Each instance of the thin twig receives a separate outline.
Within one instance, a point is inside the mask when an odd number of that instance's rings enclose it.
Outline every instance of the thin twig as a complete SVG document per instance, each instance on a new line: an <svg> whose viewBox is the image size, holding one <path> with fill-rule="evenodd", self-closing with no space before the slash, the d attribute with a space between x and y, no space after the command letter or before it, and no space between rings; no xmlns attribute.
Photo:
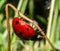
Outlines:
<svg viewBox="0 0 60 51"><path fill-rule="evenodd" d="M9 4L6 5L8 9L8 5L9 6L16 12L23 18L30 22L34 24L38 29L48 42L54 50L55 51L56 51L55 47L53 45L45 34L43 30L33 21L21 13L11 4L7 3ZM7 13L9 12L7 11L6 11Z"/></svg>
<svg viewBox="0 0 60 51"><path fill-rule="evenodd" d="M10 26L9 19L8 10L8 6L7 4L5 9L6 11L6 19L7 23L8 35L8 51L10 51Z"/></svg>

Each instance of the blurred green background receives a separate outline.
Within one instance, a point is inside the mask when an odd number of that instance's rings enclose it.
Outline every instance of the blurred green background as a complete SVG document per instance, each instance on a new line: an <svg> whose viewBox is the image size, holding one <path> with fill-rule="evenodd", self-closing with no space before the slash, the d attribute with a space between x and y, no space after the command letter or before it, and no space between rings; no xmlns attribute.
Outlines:
<svg viewBox="0 0 60 51"><path fill-rule="evenodd" d="M50 19L50 15L49 17L50 13L49 14L50 10L51 1L54 1L52 0L0 0L0 51L8 51L8 40L7 33L8 35L7 30L6 15L5 11L5 7L7 3L11 3L12 4L23 14L27 16L31 19L36 21L39 25L49 38L53 45L56 47L57 51L60 51L60 0L55 0L54 8L53 11L54 9L53 15L51 21ZM53 50L49 44L48 45L45 39L38 41L24 40L21 39L17 37L13 31L12 27L12 23L11 25L13 17L18 17L18 14L14 12L10 7L9 9L10 23L10 28L11 42L11 51L53 51ZM51 26L49 30L49 28L50 24ZM48 22L52 21L51 22L51 23Z"/></svg>

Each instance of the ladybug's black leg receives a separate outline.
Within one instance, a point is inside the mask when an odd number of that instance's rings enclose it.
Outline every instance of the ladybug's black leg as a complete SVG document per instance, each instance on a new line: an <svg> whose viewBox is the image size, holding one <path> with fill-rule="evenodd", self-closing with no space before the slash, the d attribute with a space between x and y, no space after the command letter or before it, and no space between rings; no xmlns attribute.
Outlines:
<svg viewBox="0 0 60 51"><path fill-rule="evenodd" d="M43 36L37 35L35 35L30 39L34 41L36 40L40 41L40 40L44 39Z"/></svg>
<svg viewBox="0 0 60 51"><path fill-rule="evenodd" d="M34 41L36 40L39 41L43 39L44 39L43 35L39 33L41 32L37 31L35 35L30 39Z"/></svg>

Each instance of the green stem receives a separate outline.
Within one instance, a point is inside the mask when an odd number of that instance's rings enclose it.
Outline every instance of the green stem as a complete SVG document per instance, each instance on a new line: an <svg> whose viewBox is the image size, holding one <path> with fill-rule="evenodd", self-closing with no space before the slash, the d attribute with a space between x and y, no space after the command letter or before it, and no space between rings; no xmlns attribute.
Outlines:
<svg viewBox="0 0 60 51"><path fill-rule="evenodd" d="M29 0L23 0L22 6L20 11L23 15L25 12L26 8L28 1Z"/></svg>
<svg viewBox="0 0 60 51"><path fill-rule="evenodd" d="M51 31L51 40L53 44L55 39L55 37L54 39L55 35L56 27L57 23L56 25L57 21L58 15L58 0L57 0L55 4L54 16L53 19Z"/></svg>
<svg viewBox="0 0 60 51"><path fill-rule="evenodd" d="M17 7L18 11L19 9L20 11L22 6L23 0L19 0L19 2ZM15 12L15 17L19 16L17 15L19 14Z"/></svg>
<svg viewBox="0 0 60 51"><path fill-rule="evenodd" d="M29 0L29 15L30 19L33 19L33 15L34 9L34 0Z"/></svg>

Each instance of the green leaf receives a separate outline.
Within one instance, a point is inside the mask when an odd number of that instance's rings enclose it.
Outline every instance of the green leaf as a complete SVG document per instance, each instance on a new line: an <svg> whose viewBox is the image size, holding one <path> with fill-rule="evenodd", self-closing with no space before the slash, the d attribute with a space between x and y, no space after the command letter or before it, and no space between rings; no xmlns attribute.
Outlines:
<svg viewBox="0 0 60 51"><path fill-rule="evenodd" d="M1 23L0 25L0 33L3 33L5 29L2 25Z"/></svg>
<svg viewBox="0 0 60 51"><path fill-rule="evenodd" d="M3 13L0 13L0 24L4 16Z"/></svg>
<svg viewBox="0 0 60 51"><path fill-rule="evenodd" d="M22 4L21 11L20 11L23 15L25 12L26 8L28 1L29 0L24 0Z"/></svg>
<svg viewBox="0 0 60 51"><path fill-rule="evenodd" d="M56 49L60 50L60 41L57 41L55 44Z"/></svg>
<svg viewBox="0 0 60 51"><path fill-rule="evenodd" d="M6 1L7 0L0 0L0 11L1 9Z"/></svg>
<svg viewBox="0 0 60 51"><path fill-rule="evenodd" d="M45 18L41 16L37 15L37 17L42 23L47 24L47 22Z"/></svg>
<svg viewBox="0 0 60 51"><path fill-rule="evenodd" d="M29 9L28 7L29 11L29 15L30 19L35 19L33 18L34 10L34 0L29 0L29 7L28 5Z"/></svg>

